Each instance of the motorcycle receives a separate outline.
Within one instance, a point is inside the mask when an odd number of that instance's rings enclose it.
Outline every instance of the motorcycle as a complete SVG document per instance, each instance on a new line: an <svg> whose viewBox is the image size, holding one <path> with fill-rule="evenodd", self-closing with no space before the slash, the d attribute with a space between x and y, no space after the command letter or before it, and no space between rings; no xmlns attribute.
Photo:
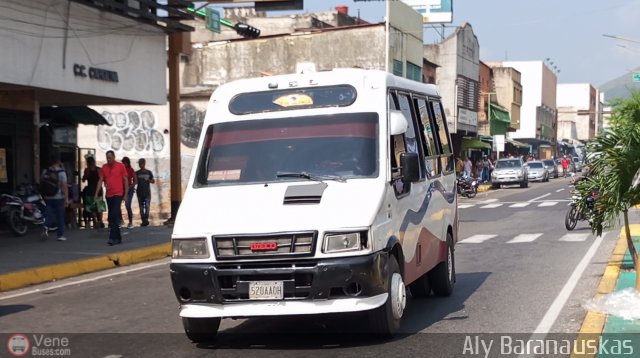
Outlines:
<svg viewBox="0 0 640 358"><path fill-rule="evenodd" d="M458 194L463 195L469 198L472 198L476 196L478 187L478 180L474 178L470 177L458 176L456 180Z"/></svg>
<svg viewBox="0 0 640 358"><path fill-rule="evenodd" d="M22 201L18 196L7 194L0 194L0 216L2 216L8 224L10 228L16 235L21 236L26 234L28 227L27 222L22 217L24 203Z"/></svg>
<svg viewBox="0 0 640 358"><path fill-rule="evenodd" d="M23 207L22 218L29 223L36 225L42 225L44 222L44 215L43 215L46 205L45 201L39 192L35 189L33 185L27 184L22 184L18 186L15 194L23 201Z"/></svg>
<svg viewBox="0 0 640 358"><path fill-rule="evenodd" d="M572 231L576 226L578 221L587 220L591 225L591 219L595 206L595 202L597 198L598 193L593 190L588 197L584 198L577 194L572 195L572 201L569 209L565 217L565 226L567 230ZM585 206L586 210L579 210L577 204L583 200L587 203Z"/></svg>

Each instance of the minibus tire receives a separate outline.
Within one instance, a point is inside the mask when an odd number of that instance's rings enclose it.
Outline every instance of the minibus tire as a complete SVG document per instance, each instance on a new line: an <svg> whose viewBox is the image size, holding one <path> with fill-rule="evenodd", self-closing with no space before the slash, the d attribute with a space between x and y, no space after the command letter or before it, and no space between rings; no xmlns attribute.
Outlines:
<svg viewBox="0 0 640 358"><path fill-rule="evenodd" d="M428 273L429 281L431 288L435 295L443 297L450 296L453 290L453 286L455 279L455 272L454 253L451 234L447 233L447 259L439 264Z"/></svg>
<svg viewBox="0 0 640 358"><path fill-rule="evenodd" d="M185 333L190 340L195 343L211 343L215 341L219 327L222 319L218 317L210 318L192 318L182 317L182 321Z"/></svg>
<svg viewBox="0 0 640 358"><path fill-rule="evenodd" d="M404 285L397 260L392 254L389 257L387 277L388 287L387 291L388 295L386 302L381 306L369 312L369 320L372 333L384 338L390 338L399 330L401 321L406 303L406 293ZM394 282L398 286L396 290L393 289ZM400 300L394 299L394 292L396 292L395 298L402 297ZM394 315L394 305L396 305L397 311Z"/></svg>

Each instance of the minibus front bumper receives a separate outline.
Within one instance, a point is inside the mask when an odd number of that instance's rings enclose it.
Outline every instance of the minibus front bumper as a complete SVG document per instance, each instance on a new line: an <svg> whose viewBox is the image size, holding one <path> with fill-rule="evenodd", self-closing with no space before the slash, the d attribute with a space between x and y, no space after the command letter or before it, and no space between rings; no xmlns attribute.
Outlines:
<svg viewBox="0 0 640 358"><path fill-rule="evenodd" d="M174 263L170 265L171 279L175 294L181 305L181 317L243 317L273 315L285 315L365 311L381 306L387 301L386 285L388 253L382 251L370 255L327 259L243 262L231 263ZM258 299L250 298L249 289L250 285L256 282L282 282L282 299Z"/></svg>

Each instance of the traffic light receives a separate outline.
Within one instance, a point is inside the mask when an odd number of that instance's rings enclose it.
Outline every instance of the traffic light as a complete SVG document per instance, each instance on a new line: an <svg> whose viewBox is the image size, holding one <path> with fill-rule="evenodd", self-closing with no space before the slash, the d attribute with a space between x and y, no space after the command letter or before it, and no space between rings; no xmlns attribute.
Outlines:
<svg viewBox="0 0 640 358"><path fill-rule="evenodd" d="M258 38L260 35L260 30L254 27L244 23L238 23L233 26L236 32L236 33L244 37L249 38Z"/></svg>

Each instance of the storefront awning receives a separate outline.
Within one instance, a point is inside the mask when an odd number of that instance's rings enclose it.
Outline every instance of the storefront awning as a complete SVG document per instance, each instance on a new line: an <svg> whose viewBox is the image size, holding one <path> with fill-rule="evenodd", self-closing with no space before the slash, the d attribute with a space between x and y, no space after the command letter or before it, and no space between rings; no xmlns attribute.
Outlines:
<svg viewBox="0 0 640 358"><path fill-rule="evenodd" d="M489 117L491 121L498 121L510 124L511 123L510 116L509 112L501 107L494 105L490 106L490 108L491 113Z"/></svg>
<svg viewBox="0 0 640 358"><path fill-rule="evenodd" d="M109 125L106 119L100 114L91 108L84 106L68 106L64 107L40 107L40 117L41 121L52 121L58 124L62 124L75 125L79 124L96 125Z"/></svg>
<svg viewBox="0 0 640 358"><path fill-rule="evenodd" d="M467 149L490 149L492 148L491 144L488 143L480 140L481 139L475 138L463 138L462 144L462 148Z"/></svg>
<svg viewBox="0 0 640 358"><path fill-rule="evenodd" d="M509 143L517 147L522 148L529 148L529 145L524 143L519 142L515 140L508 138L504 139Z"/></svg>

